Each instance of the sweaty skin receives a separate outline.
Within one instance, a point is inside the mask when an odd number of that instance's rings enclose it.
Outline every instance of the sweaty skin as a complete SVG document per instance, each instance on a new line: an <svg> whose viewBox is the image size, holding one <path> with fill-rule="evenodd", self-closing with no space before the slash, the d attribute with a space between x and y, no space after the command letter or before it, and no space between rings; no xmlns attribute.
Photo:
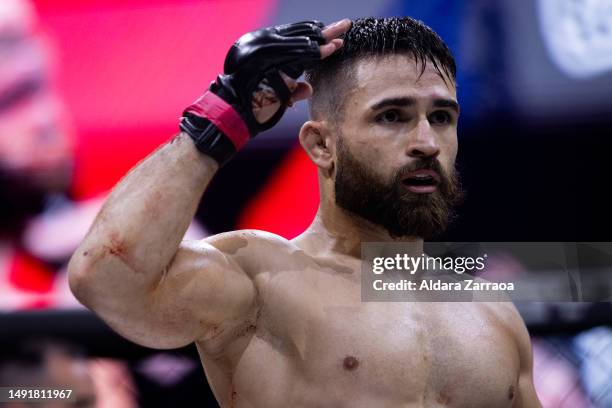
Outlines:
<svg viewBox="0 0 612 408"><path fill-rule="evenodd" d="M361 303L359 250L361 241L393 241L384 229L336 207L333 194L337 130L323 119L306 122L300 131L300 142L318 169L321 198L319 210L309 229L291 241L264 231L233 231L195 242L180 242L206 187L217 170L215 161L199 153L187 135L181 134L136 166L116 187L69 265L71 287L77 297L124 337L145 346L171 349L196 342L209 383L222 407L243 408L308 407L540 407L532 382L532 358L528 332L512 303ZM422 76L418 65L406 55L357 62L355 87L349 96L346 117L340 129L352 154L384 177L418 157L435 155L447 171L453 167L457 149L456 126L459 113L433 105L435 98L456 99L455 87L446 84L429 63ZM395 108L402 112L403 121L379 120L369 107L387 97L409 97L413 103ZM401 239L416 251L422 251L423 241L416 236ZM448 111L448 121L440 121L439 110ZM306 85L300 85L301 98L309 94Z"/></svg>

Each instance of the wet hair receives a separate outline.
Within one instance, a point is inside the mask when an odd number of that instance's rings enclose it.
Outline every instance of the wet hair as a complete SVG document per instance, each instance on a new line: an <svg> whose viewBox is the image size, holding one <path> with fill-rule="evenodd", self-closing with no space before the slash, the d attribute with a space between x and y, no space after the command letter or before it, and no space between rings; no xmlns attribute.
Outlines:
<svg viewBox="0 0 612 408"><path fill-rule="evenodd" d="M394 17L390 18L364 18L355 20L347 33L343 36L344 44L342 48L313 68L306 72L306 80L312 85L314 92L309 100L310 116L315 120L324 117L341 122L346 95L354 82L354 67L357 60L394 55L409 55L421 69L421 75L425 70L427 63L431 63L446 82L447 78L456 82L456 65L450 49L438 35L421 21L408 17Z"/></svg>

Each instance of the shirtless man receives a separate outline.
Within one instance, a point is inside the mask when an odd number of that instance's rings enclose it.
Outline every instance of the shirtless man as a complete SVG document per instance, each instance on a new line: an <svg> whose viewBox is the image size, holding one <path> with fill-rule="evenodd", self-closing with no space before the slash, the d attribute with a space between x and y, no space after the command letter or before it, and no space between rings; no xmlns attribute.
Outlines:
<svg viewBox="0 0 612 408"><path fill-rule="evenodd" d="M445 44L432 30L411 18L343 20L322 30L321 23L307 22L261 30L242 36L226 57L225 74L215 81L208 92L185 111L180 134L133 169L114 190L70 264L70 284L76 296L124 337L145 346L164 349L196 343L212 391L222 407L484 407L540 407L532 382L532 358L528 331L511 303L362 302L360 287L360 242L401 242L421 254L424 240L445 228L453 204L460 195L454 170L457 147L457 109L454 60ZM309 97L312 117L300 130L299 141L318 169L320 208L309 229L291 241L264 231L232 231L195 242L180 242L213 175L250 136L275 124L286 106ZM308 84L294 81L306 69Z"/></svg>

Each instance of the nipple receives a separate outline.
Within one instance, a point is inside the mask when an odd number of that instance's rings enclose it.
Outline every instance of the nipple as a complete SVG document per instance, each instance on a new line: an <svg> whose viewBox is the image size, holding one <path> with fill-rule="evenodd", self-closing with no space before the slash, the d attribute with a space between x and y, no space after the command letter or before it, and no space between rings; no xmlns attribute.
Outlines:
<svg viewBox="0 0 612 408"><path fill-rule="evenodd" d="M359 361L353 356L348 356L344 358L343 363L343 368L349 371L355 370L359 365Z"/></svg>

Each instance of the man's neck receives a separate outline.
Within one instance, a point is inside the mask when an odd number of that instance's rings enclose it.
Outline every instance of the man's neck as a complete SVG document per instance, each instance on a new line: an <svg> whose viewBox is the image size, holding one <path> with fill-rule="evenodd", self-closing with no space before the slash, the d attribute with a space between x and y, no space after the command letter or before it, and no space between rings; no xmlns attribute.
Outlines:
<svg viewBox="0 0 612 408"><path fill-rule="evenodd" d="M361 242L401 242L411 247L409 252L422 253L423 249L423 239L416 237L392 238L384 228L339 207L335 203L326 205L322 202L312 223L301 235L295 238L293 242L304 249L305 251L318 256L336 256L341 255L356 258L361 258Z"/></svg>

